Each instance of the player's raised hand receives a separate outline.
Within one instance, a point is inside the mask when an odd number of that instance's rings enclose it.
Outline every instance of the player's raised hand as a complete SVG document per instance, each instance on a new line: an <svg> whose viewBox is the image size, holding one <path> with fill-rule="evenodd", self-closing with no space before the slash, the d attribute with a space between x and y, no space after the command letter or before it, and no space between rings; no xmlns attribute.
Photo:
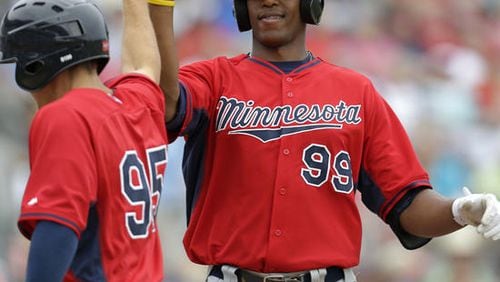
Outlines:
<svg viewBox="0 0 500 282"><path fill-rule="evenodd" d="M500 202L497 201L494 205L491 205L487 207L482 218L481 223L477 227L477 231L481 234L486 238L494 240L500 240Z"/></svg>
<svg viewBox="0 0 500 282"><path fill-rule="evenodd" d="M455 221L461 225L471 225L476 227L482 224L487 224L496 218L495 213L498 214L498 201L494 194L472 194L466 186L463 189L464 196L458 198L453 202L452 211Z"/></svg>

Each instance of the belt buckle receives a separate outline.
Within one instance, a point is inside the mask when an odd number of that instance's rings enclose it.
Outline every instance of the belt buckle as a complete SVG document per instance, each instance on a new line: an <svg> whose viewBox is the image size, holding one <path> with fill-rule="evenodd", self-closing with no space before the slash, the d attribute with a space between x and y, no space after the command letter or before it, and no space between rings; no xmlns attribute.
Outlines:
<svg viewBox="0 0 500 282"><path fill-rule="evenodd" d="M270 274L265 276L263 282L302 282L303 280L303 276L291 277L286 277L285 275L279 274Z"/></svg>

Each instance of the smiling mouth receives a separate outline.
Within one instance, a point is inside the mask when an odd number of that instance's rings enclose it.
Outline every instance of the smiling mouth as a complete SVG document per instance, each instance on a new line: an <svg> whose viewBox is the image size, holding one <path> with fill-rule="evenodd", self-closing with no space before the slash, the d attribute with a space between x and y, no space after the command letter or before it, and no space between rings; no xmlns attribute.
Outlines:
<svg viewBox="0 0 500 282"><path fill-rule="evenodd" d="M270 23L279 21L283 19L285 17L282 15L277 14L274 14L270 15L263 15L259 17L259 20L264 22L268 22Z"/></svg>

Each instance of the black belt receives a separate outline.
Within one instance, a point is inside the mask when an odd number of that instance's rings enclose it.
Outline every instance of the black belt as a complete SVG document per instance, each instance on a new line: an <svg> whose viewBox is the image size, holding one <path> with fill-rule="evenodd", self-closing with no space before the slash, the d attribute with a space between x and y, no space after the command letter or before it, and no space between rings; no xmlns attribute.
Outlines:
<svg viewBox="0 0 500 282"><path fill-rule="evenodd" d="M266 282L311 282L312 278L310 272L304 272L306 273L296 276L290 277L289 275L285 278L277 276L269 277L266 280ZM238 269L235 273L237 276L239 282L263 282L264 278L253 273L247 271L243 269ZM339 280L344 279L344 272L342 268L336 267L327 267L326 270L326 274L324 282L336 282ZM220 265L216 265L212 267L209 276L214 276L223 279L223 274Z"/></svg>

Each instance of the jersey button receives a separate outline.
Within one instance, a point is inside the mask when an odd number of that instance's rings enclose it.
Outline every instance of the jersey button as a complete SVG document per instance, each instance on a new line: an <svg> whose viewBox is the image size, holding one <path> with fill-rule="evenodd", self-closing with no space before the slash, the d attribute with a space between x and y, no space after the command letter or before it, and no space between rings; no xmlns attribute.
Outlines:
<svg viewBox="0 0 500 282"><path fill-rule="evenodd" d="M274 235L278 237L280 237L282 235L282 231L280 229L276 229L274 232Z"/></svg>
<svg viewBox="0 0 500 282"><path fill-rule="evenodd" d="M287 96L291 98L292 97L294 96L293 92L289 92L288 91Z"/></svg>
<svg viewBox="0 0 500 282"><path fill-rule="evenodd" d="M288 78L287 76L286 81L289 82L293 81L293 78L289 77Z"/></svg>
<svg viewBox="0 0 500 282"><path fill-rule="evenodd" d="M279 194L283 196L286 195L287 191L286 188L282 188L279 190Z"/></svg>
<svg viewBox="0 0 500 282"><path fill-rule="evenodd" d="M283 152L284 155L289 155L290 154L290 150L288 149L284 149Z"/></svg>

